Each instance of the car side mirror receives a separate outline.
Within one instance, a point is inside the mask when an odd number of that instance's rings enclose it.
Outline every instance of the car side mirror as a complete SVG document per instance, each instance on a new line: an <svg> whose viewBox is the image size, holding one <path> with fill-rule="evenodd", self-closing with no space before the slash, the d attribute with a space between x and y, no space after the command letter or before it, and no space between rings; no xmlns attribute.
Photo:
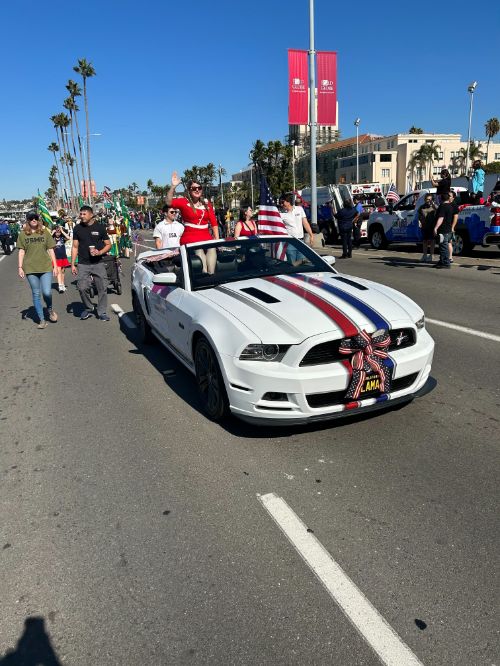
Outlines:
<svg viewBox="0 0 500 666"><path fill-rule="evenodd" d="M168 273L160 273L153 276L153 285L171 285L177 283L177 277L175 273L171 273L167 272Z"/></svg>
<svg viewBox="0 0 500 666"><path fill-rule="evenodd" d="M327 255L328 256L323 256L322 258L328 265L332 266L336 263L336 259L335 256Z"/></svg>

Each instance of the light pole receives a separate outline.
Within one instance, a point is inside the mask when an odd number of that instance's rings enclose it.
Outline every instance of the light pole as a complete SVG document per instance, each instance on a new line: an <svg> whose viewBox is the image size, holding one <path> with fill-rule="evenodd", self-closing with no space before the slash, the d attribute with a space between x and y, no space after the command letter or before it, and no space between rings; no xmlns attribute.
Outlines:
<svg viewBox="0 0 500 666"><path fill-rule="evenodd" d="M85 174L83 174L84 180L84 186L86 182L88 185L87 198L89 205L92 205L91 189L91 185L90 180L86 181L85 178ZM82 141L81 144L83 155L83 162L85 165L86 161L85 146L85 142ZM88 133L90 134L84 136L84 138L87 138L87 136L100 136L103 134L101 133ZM65 132L65 134L70 134L67 132Z"/></svg>
<svg viewBox="0 0 500 666"><path fill-rule="evenodd" d="M253 163L248 164L251 168L250 172L251 188L251 203L252 211L254 208L254 199L253 180L253 170L254 166Z"/></svg>
<svg viewBox="0 0 500 666"><path fill-rule="evenodd" d="M293 183L294 201L295 199L296 185L295 164L295 140L291 140L292 152L292 171Z"/></svg>
<svg viewBox="0 0 500 666"><path fill-rule="evenodd" d="M356 128L356 183L359 184L359 131L360 119L359 117L355 119L354 124Z"/></svg>
<svg viewBox="0 0 500 666"><path fill-rule="evenodd" d="M224 195L222 181L222 167L220 163L219 165L219 177L220 187L221 201L222 207L224 210Z"/></svg>
<svg viewBox="0 0 500 666"><path fill-rule="evenodd" d="M309 0L310 29L309 67L310 127L310 161L311 191L311 224L313 231L317 226L317 188L316 161L317 142L316 137L317 132L316 119L315 75L315 55L316 53L314 43L314 0Z"/></svg>
<svg viewBox="0 0 500 666"><path fill-rule="evenodd" d="M474 92L477 86L477 81L473 81L468 87L468 91L470 94L469 120L468 129L468 133L466 153L465 170L465 175L467 176L469 168L469 153L470 147L471 125L472 118L473 98Z"/></svg>

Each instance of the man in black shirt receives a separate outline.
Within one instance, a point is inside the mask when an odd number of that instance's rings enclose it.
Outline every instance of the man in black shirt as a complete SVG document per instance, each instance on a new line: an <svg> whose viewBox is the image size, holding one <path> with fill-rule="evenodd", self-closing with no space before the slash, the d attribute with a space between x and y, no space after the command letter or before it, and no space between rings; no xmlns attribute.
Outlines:
<svg viewBox="0 0 500 666"><path fill-rule="evenodd" d="M342 208L334 215L337 221L342 242L343 248L343 253L340 258L352 258L352 238L353 228L359 216L358 212L350 201L345 203L343 208Z"/></svg>
<svg viewBox="0 0 500 666"><path fill-rule="evenodd" d="M440 259L436 267L451 269L449 249L449 243L452 237L452 225L455 212L450 202L450 196L449 192L444 192L441 197L441 203L436 214L436 223L434 228L434 232L436 236L440 234L442 238L439 244Z"/></svg>
<svg viewBox="0 0 500 666"><path fill-rule="evenodd" d="M98 293L97 316L101 321L109 321L109 317L106 312L107 304L107 276L105 266L102 260L102 255L107 253L111 248L111 243L104 226L96 222L91 206L81 206L80 211L80 223L74 227L71 263L71 268L73 275L78 275L77 285L85 308L81 315L80 319L85 320L92 316L94 305L91 299L91 293L92 277ZM78 255L78 270L75 264Z"/></svg>

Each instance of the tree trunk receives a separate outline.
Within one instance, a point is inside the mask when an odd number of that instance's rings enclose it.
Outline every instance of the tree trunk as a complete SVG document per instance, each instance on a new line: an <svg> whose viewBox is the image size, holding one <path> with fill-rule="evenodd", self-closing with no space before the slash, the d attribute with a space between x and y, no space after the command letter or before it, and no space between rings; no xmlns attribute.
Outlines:
<svg viewBox="0 0 500 666"><path fill-rule="evenodd" d="M59 200L58 208L60 208L64 207L64 197L60 197L59 194L59 188L60 186L62 190L62 184L60 181L60 171L58 162L55 150L53 153L54 157L55 164L59 178L58 179L58 186L56 189L56 195Z"/></svg>
<svg viewBox="0 0 500 666"><path fill-rule="evenodd" d="M88 179L89 179L88 186L88 195L89 205L93 206L92 205L92 182L91 171L90 162L91 164L90 155L90 143L89 124L88 107L86 85L86 78L83 79L84 89L84 100L86 119L86 128L87 130L86 135L87 153L87 157Z"/></svg>
<svg viewBox="0 0 500 666"><path fill-rule="evenodd" d="M71 206L72 210L75 210L75 206L74 191L73 183L71 177L70 167L67 161L66 156L65 158L65 162L69 185L70 191ZM67 150L64 132L62 127L60 127L61 136L65 153L64 151L65 156L69 155L69 150Z"/></svg>
<svg viewBox="0 0 500 666"><path fill-rule="evenodd" d="M85 183L86 177L86 171L83 156L82 149L80 131L79 133L78 117L77 119L78 114L79 113L75 112L75 122L77 133L78 142L80 159L81 171L83 177L82 179Z"/></svg>
<svg viewBox="0 0 500 666"><path fill-rule="evenodd" d="M70 109L70 119L71 123L70 126L71 137L73 152L75 160L76 168L76 172L78 180L77 185L77 197L80 190L80 180L81 182L78 160L74 141L73 120L73 113Z"/></svg>
<svg viewBox="0 0 500 666"><path fill-rule="evenodd" d="M63 186L63 208L65 205L64 201L65 199L64 194L65 192L67 197L68 193L68 187L66 179L66 175L63 167L60 172L62 174ZM60 137L58 129L58 127L55 127L58 146L59 146L59 151L62 158L64 155L64 151L62 146L61 145ZM63 162L60 163L63 164Z"/></svg>

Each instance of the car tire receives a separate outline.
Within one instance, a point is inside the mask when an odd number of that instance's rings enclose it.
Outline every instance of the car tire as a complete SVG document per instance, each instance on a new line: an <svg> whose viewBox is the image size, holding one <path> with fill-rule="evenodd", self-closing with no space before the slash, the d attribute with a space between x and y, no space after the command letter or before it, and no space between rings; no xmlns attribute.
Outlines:
<svg viewBox="0 0 500 666"><path fill-rule="evenodd" d="M146 319L137 295L133 291L132 298L132 305L138 329L139 333L140 342L147 345L154 344L156 339L149 324Z"/></svg>
<svg viewBox="0 0 500 666"><path fill-rule="evenodd" d="M227 415L229 411L229 405L224 382L217 358L212 348L206 338L201 337L196 344L194 355L195 373L199 396L203 411L213 421L218 422L224 419Z"/></svg>
<svg viewBox="0 0 500 666"><path fill-rule="evenodd" d="M382 249L386 249L388 244L383 228L379 225L375 225L374 227L370 228L369 236L369 240L372 248L377 250Z"/></svg>
<svg viewBox="0 0 500 666"><path fill-rule="evenodd" d="M474 246L475 245L470 242L470 238L468 232L464 230L460 230L455 233L455 239L453 242L453 256L468 256L471 252Z"/></svg>

